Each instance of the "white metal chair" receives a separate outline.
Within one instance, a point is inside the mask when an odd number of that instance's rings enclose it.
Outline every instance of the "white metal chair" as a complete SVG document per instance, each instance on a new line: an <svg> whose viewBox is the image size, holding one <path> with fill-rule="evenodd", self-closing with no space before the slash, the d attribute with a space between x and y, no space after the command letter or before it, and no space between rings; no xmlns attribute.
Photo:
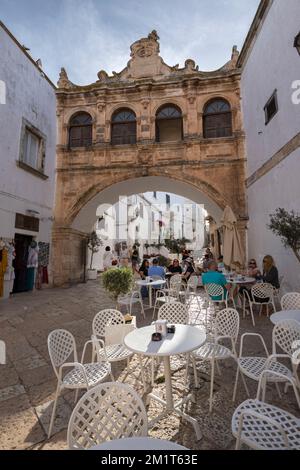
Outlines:
<svg viewBox="0 0 300 470"><path fill-rule="evenodd" d="M214 305L222 303L224 303L226 308L228 308L228 303L231 299L233 305L235 309L235 302L233 297L230 297L230 293L227 291L225 291L223 287L217 284L212 283L204 285L205 292L209 301L213 303ZM216 298L218 299L220 300L216 300Z"/></svg>
<svg viewBox="0 0 300 470"><path fill-rule="evenodd" d="M300 324L292 320L287 320L277 324L273 329L272 338L272 353L270 356L264 340L262 336L257 334L244 334L241 339L240 352L238 360L238 367L234 390L233 401L235 401L239 376L240 372L242 376L246 392L249 398L249 391L244 378L245 376L259 382L262 374L265 370L269 370L268 381L275 384L279 395L281 399L279 383L285 384L292 381L295 385L299 387L299 380L297 374L296 367L293 363L292 359L293 353L293 343L300 340ZM244 340L247 336L252 338L257 337L261 342L265 351L265 357L243 357ZM286 358L291 361L291 370L286 366L277 360ZM277 354L277 346L283 350L284 354ZM297 403L300 409L300 399L296 390Z"/></svg>
<svg viewBox="0 0 300 470"><path fill-rule="evenodd" d="M189 322L189 317L187 309L185 305L177 301L178 302L168 303L160 307L158 314L158 319L161 320L167 320L169 324L170 323L175 324L182 324L187 325Z"/></svg>
<svg viewBox="0 0 300 470"><path fill-rule="evenodd" d="M254 285L251 289L251 294L245 289L243 292L243 314L245 319L246 313L246 301L248 301L251 315L253 324L255 326L254 314L253 310L253 306L256 305L260 306L260 316L262 311L262 307L265 305L267 308L267 314L269 317L269 305L273 306L273 311L276 312L276 309L274 299L274 288L271 284L267 283L259 283Z"/></svg>
<svg viewBox="0 0 300 470"><path fill-rule="evenodd" d="M52 432L58 399L60 394L63 389L71 389L76 390L75 402L77 399L79 389L88 389L102 382L107 378L111 371L111 367L109 363L104 361L97 363L93 363L83 364L87 345L92 342L90 340L85 344L80 363L78 360L75 340L73 335L66 330L60 329L52 331L49 335L47 341L49 354L53 368L58 380L55 398L50 423L48 434L49 439ZM64 375L65 369L68 369Z"/></svg>
<svg viewBox="0 0 300 470"><path fill-rule="evenodd" d="M199 280L198 276L196 275L192 275L189 279L187 283L187 287L186 289L188 293L191 292L195 294L197 293L198 286Z"/></svg>
<svg viewBox="0 0 300 470"><path fill-rule="evenodd" d="M210 395L209 402L209 410L211 413L213 406L213 390L214 386L215 364L218 368L218 362L224 360L232 358L237 361L236 344L239 332L239 326L240 322L239 313L234 309L227 308L217 313L214 324L214 336L208 340L202 347L192 353L191 356L194 370L195 386L199 387L196 364L197 361L209 361L211 365ZM231 343L231 349L225 346L220 342L228 339Z"/></svg>
<svg viewBox="0 0 300 470"><path fill-rule="evenodd" d="M299 310L300 308L300 293L296 292L292 292L294 293L288 293L283 296L281 300L281 306L282 310Z"/></svg>
<svg viewBox="0 0 300 470"><path fill-rule="evenodd" d="M89 449L93 446L101 444L108 441L124 438L148 436L148 423L146 409L141 399L133 389L128 385L117 383L105 383L90 390L82 397L74 409L69 422L67 439L69 448L75 450L80 450Z"/></svg>
<svg viewBox="0 0 300 470"><path fill-rule="evenodd" d="M132 309L133 305L140 304L143 317L145 318L145 315L143 302L141 292L141 291L137 289L132 291L126 295L120 295L117 300L117 303L118 307L125 306L126 308L127 313L132 314Z"/></svg>
<svg viewBox="0 0 300 470"><path fill-rule="evenodd" d="M235 411L232 418L232 432L236 439L236 450L240 450L242 443L253 449L258 450L300 450L300 420L291 414L277 407L268 404L263 401L260 401L260 397L263 385L270 375L270 371L265 370L260 378L256 400L247 400L240 405Z"/></svg>
<svg viewBox="0 0 300 470"><path fill-rule="evenodd" d="M182 278L180 274L172 276L169 282L169 287L165 288L158 289L156 292L156 296L155 301L153 312L153 320L155 317L156 311L159 307L159 305L163 305L169 303L177 302L180 298L180 291L182 283Z"/></svg>
<svg viewBox="0 0 300 470"><path fill-rule="evenodd" d="M111 363L120 361L127 360L127 367L129 367L129 360L134 354L123 345L123 338L122 333L116 344L105 344L106 329L115 325L121 325L121 329L125 325L124 316L118 310L110 309L106 309L101 311L93 318L92 329L93 334L92 339L94 347L94 360L96 355L98 361L105 360ZM114 379L112 372L110 374L113 381Z"/></svg>

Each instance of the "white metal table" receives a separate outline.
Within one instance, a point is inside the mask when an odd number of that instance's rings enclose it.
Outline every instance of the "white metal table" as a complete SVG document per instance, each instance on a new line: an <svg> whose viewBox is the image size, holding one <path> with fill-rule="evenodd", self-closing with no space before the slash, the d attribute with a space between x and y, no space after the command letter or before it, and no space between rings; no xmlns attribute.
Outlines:
<svg viewBox="0 0 300 470"><path fill-rule="evenodd" d="M148 281L144 280L139 280L135 283L140 287L148 287L149 293L149 308L151 308L153 307L152 300L152 288L155 287L160 287L164 286L167 282L167 281L163 279L161 280Z"/></svg>
<svg viewBox="0 0 300 470"><path fill-rule="evenodd" d="M270 318L271 322L275 325L280 322L284 320L294 320L299 322L300 324L300 310L288 310L286 311L281 311L277 312L270 316Z"/></svg>
<svg viewBox="0 0 300 470"><path fill-rule="evenodd" d="M187 448L173 442L147 437L136 437L132 438L126 438L114 440L98 445L91 447L90 450L188 450Z"/></svg>
<svg viewBox="0 0 300 470"><path fill-rule="evenodd" d="M235 285L241 285L252 284L256 283L256 279L251 277L248 277L234 278L227 275L228 276L225 276L227 281Z"/></svg>
<svg viewBox="0 0 300 470"><path fill-rule="evenodd" d="M182 411L182 407L191 397L190 393L183 399L176 403L173 400L170 361L170 357L176 355L187 354L201 347L206 341L206 333L195 326L181 325L176 324L175 334L169 334L159 342L153 342L151 338L156 326L152 325L132 331L124 338L124 343L127 348L135 353L150 357L163 357L165 379L166 395L166 401L151 392L148 397L157 401L164 406L165 410L152 421L148 426L152 427L161 419L173 412L177 413L185 420L190 422L193 426L198 440L200 440L202 436L198 422L193 418Z"/></svg>

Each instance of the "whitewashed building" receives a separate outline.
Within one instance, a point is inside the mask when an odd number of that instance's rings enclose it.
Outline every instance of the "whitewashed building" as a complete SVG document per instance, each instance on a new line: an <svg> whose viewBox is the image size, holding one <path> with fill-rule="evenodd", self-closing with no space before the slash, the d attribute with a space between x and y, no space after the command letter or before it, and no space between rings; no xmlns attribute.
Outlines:
<svg viewBox="0 0 300 470"><path fill-rule="evenodd" d="M279 269L279 275L284 277L283 290L300 290L300 265L292 251L285 248L281 242L267 227L269 215L279 208L300 212L300 186L299 182L300 168L300 56L293 43L300 30L300 0L262 0L239 59L239 64L242 68L242 93L244 121L246 136L248 167L247 189L250 221L248 235L249 257L255 257L261 263L264 255L269 254L273 256Z"/></svg>
<svg viewBox="0 0 300 470"><path fill-rule="evenodd" d="M50 247L54 199L55 179L56 139L56 106L55 87L42 70L40 59L36 62L5 26L0 21L0 181L0 237L7 243L13 239L16 244L16 274L15 291L25 291L26 263L26 251L32 240L43 243L43 249L47 253Z"/></svg>

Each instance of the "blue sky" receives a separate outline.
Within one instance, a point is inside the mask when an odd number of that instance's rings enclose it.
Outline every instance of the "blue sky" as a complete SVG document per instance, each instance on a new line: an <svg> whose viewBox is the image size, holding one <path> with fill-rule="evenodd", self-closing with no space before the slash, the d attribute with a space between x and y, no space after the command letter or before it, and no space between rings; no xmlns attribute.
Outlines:
<svg viewBox="0 0 300 470"><path fill-rule="evenodd" d="M0 0L0 18L17 38L20 42L30 48L30 52L35 60L41 57L44 70L53 82L57 82L59 71L62 66L66 68L71 81L78 84L88 84L96 81L98 71L104 69L109 73L123 69L130 58L129 46L137 39L147 36L150 31L156 29L160 37L161 55L170 66L179 63L181 67L187 58L193 58L202 70L216 70L230 59L232 45L237 45L241 48L260 1L260 0L49 0Z"/></svg>

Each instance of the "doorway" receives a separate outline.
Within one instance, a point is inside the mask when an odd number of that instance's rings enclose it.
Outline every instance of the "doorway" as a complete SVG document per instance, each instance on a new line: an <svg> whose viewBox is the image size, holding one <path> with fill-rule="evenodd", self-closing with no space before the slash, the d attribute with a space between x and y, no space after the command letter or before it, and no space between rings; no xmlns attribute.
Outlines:
<svg viewBox="0 0 300 470"><path fill-rule="evenodd" d="M15 234L15 250L16 256L14 260L15 276L14 284L13 293L18 293L27 291L27 270L28 250L33 238L32 236L17 234Z"/></svg>

